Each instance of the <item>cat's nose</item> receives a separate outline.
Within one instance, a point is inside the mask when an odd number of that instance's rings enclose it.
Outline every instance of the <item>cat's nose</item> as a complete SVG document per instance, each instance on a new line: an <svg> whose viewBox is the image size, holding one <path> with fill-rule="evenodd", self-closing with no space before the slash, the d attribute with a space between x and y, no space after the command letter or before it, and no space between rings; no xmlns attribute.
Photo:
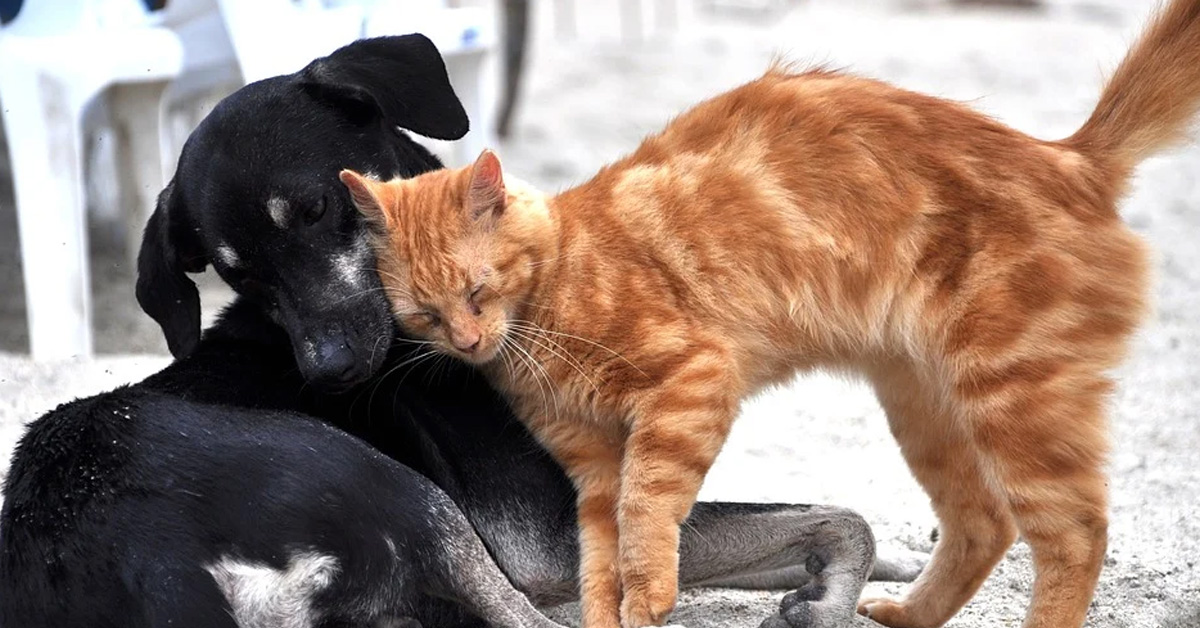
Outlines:
<svg viewBox="0 0 1200 628"><path fill-rule="evenodd" d="M478 348L481 340L481 335L478 330L466 333L452 334L451 342L454 347L462 352L470 354L475 352Z"/></svg>

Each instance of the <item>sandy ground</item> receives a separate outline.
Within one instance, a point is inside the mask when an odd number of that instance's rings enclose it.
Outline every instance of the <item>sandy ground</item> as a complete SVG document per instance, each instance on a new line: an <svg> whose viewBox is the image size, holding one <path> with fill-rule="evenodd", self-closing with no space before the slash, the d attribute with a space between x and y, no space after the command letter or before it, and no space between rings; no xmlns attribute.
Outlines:
<svg viewBox="0 0 1200 628"><path fill-rule="evenodd" d="M600 165L632 149L640 137L689 104L756 76L774 54L848 68L915 89L969 102L1004 121L1039 137L1061 137L1073 131L1094 105L1103 72L1116 64L1150 7L1150 2L1109 0L1051 2L1052 9L1041 14L896 8L862 0L815 0L785 13L722 12L714 16L683 14L681 30L632 45L621 42L612 23L612 5L582 3L579 38L565 43L549 36L548 3L542 3L541 23L515 138L500 152L509 170L553 190L582 180ZM1200 627L1200 418L1200 151L1194 147L1145 163L1122 215L1152 244L1157 256L1156 311L1136 341L1113 400L1112 515L1109 556L1088 622L1089 627ZM816 375L750 402L703 490L704 499L837 503L858 509L873 523L881 546L929 550L934 521L926 498L905 468L874 399L862 384ZM19 276L9 184L0 175L0 352L0 390L0 457L6 457L23 424L58 403L142 377L167 363L156 327L136 310L122 252L105 243L105 226L95 228L98 349L106 356L84 363L31 364L26 358ZM1018 626L1029 599L1032 575L1028 547L1018 543L975 598L949 625L958 628ZM776 605L779 594L707 590L685 593L673 620L695 628L755 626ZM552 611L562 621L573 622L578 608L570 605ZM903 585L870 585L870 593L901 593Z"/></svg>

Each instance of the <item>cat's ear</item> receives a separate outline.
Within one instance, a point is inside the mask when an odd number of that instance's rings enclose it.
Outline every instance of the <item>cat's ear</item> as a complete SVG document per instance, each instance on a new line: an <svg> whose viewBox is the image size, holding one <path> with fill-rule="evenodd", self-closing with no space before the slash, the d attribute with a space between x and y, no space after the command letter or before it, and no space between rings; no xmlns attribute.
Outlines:
<svg viewBox="0 0 1200 628"><path fill-rule="evenodd" d="M497 217L506 209L506 192L500 160L492 150L484 149L471 168L467 201L467 208L471 219L477 221L486 216Z"/></svg>
<svg viewBox="0 0 1200 628"><path fill-rule="evenodd" d="M385 209L380 193L380 188L383 184L368 177L349 169L344 169L339 174L339 178L349 192L353 202L360 212L369 222L385 226L388 218L388 213Z"/></svg>

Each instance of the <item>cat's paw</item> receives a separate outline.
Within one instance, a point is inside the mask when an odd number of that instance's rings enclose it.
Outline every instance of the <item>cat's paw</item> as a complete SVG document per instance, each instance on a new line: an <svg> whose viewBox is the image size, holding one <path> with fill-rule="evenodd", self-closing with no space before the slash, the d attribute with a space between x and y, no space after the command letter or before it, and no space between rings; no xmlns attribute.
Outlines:
<svg viewBox="0 0 1200 628"><path fill-rule="evenodd" d="M627 586L624 591L620 611L622 628L641 628L662 626L667 617L675 607L677 596L677 588L668 586Z"/></svg>
<svg viewBox="0 0 1200 628"><path fill-rule="evenodd" d="M760 628L822 628L838 625L830 621L835 619L829 616L829 610L819 603L825 597L826 591L824 585L814 581L809 583L798 589L785 595L780 604L780 609L778 613L766 619L760 624Z"/></svg>
<svg viewBox="0 0 1200 628"><path fill-rule="evenodd" d="M907 628L916 626L912 620L911 613L902 601L886 598L865 598L858 603L858 613L890 628Z"/></svg>

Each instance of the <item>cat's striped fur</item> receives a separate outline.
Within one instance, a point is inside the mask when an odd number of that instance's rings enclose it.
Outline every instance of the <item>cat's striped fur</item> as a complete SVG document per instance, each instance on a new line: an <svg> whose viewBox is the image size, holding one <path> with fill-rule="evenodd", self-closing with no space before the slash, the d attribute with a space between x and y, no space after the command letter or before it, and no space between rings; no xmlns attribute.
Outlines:
<svg viewBox="0 0 1200 628"><path fill-rule="evenodd" d="M861 373L874 385L907 462L932 499L942 533L929 566L904 600L863 600L859 610L889 626L939 626L971 597L1019 533L1031 544L1037 573L1026 628L1073 628L1083 621L1106 551L1105 408L1110 378L1146 308L1147 255L1139 239L1121 221L1115 208L1138 161L1181 137L1200 100L1200 1L1176 0L1159 16L1110 81L1092 118L1066 141L1039 141L957 104L836 72L771 69L765 76L692 108L590 181L552 197L508 181L490 152L470 167L381 184L347 172L342 175L364 213L380 226L379 265L401 325L451 354L481 365L578 486L585 627L632 628L662 623L675 604L679 528L745 397L807 369L830 368Z"/></svg>

